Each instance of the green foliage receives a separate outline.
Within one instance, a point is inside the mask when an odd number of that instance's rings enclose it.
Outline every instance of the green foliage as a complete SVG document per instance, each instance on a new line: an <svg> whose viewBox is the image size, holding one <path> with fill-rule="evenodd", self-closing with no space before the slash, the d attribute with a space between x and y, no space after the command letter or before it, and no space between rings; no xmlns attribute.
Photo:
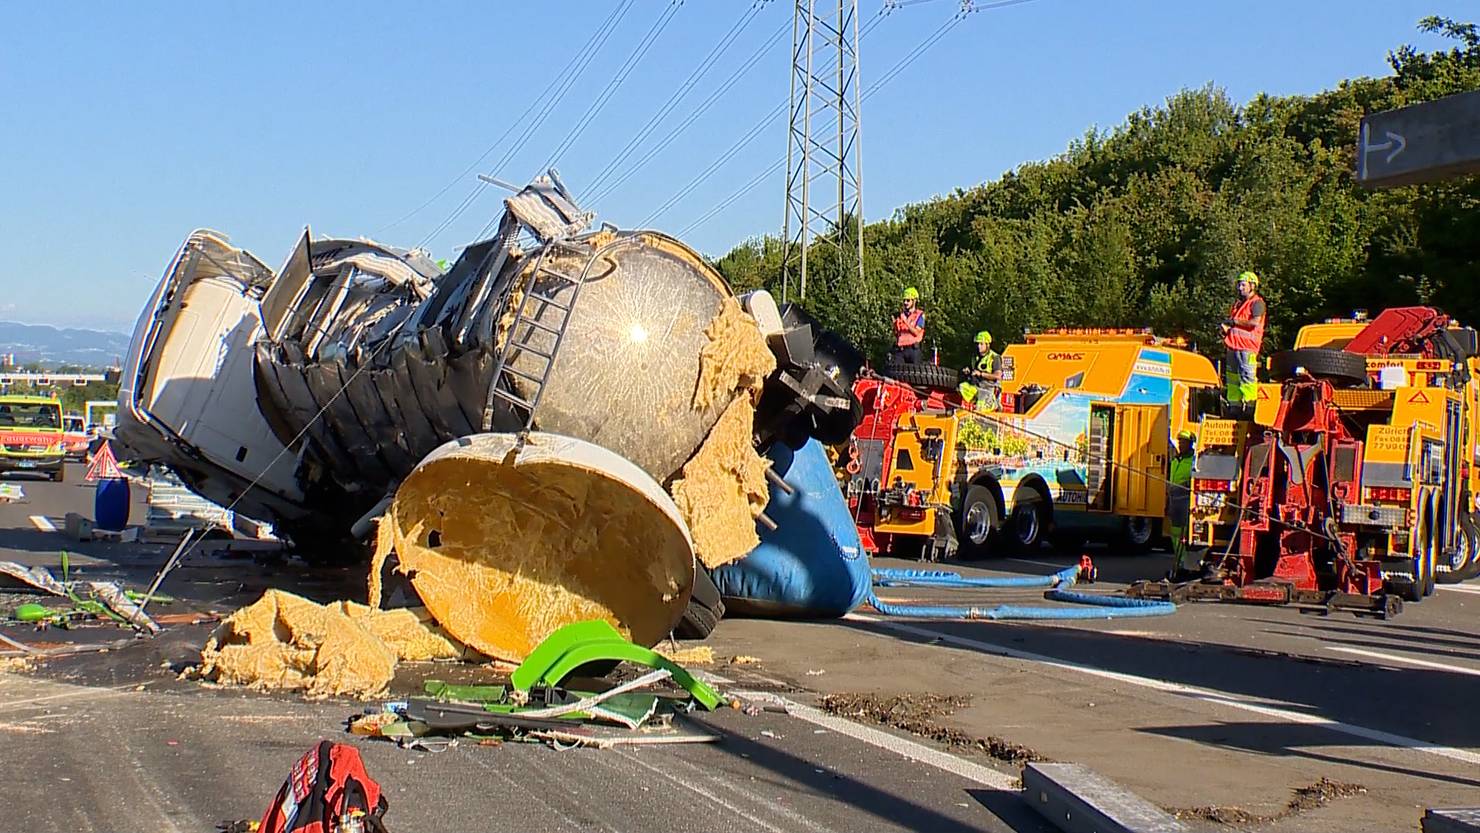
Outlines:
<svg viewBox="0 0 1480 833"><path fill-rule="evenodd" d="M892 218L865 227L864 278L841 274L834 240L818 241L809 251L809 284L805 306L827 326L879 357L892 342L889 321L905 285L920 288L928 318L926 347L939 346L944 363L960 366L970 358L974 332L990 329L1004 345L1025 329L1058 326L1150 326L1163 335L1186 335L1210 356L1222 353L1217 327L1232 303L1232 276L1248 268L1260 273L1271 312L1266 350L1288 345L1301 324L1327 316L1415 303L1435 303L1470 324L1480 323L1480 258L1474 258L1474 241L1480 238L1480 177L1374 192L1356 187L1353 174L1358 123L1364 114L1480 88L1480 27L1430 16L1418 28L1454 40L1453 49L1424 54L1407 45L1388 53L1392 76L1348 80L1316 96L1258 96L1240 107L1214 86L1178 92L1159 107L1142 109L1113 129L1088 132L1056 158L1025 164L998 180L897 210ZM783 246L770 237L747 240L716 263L736 289L768 288L779 295Z"/></svg>

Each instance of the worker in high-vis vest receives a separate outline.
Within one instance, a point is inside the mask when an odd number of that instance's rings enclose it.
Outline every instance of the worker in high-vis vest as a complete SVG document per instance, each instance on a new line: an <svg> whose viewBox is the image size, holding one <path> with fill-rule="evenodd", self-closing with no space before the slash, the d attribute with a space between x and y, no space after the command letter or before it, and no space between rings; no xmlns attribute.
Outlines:
<svg viewBox="0 0 1480 833"><path fill-rule="evenodd" d="M990 332L985 330L977 333L975 339L977 355L973 362L963 373L967 378L957 387L962 399L979 411L993 412L1001 409L1000 383L1001 379L1001 355L991 349L992 339Z"/></svg>
<svg viewBox="0 0 1480 833"><path fill-rule="evenodd" d="M924 336L925 316L919 305L920 292L913 286L904 289L901 309L894 319L893 324L896 335L896 344L891 354L891 361L898 363L922 364L920 348Z"/></svg>
<svg viewBox="0 0 1480 833"><path fill-rule="evenodd" d="M1185 428L1178 433L1175 450L1170 460L1166 515L1168 528L1167 533L1171 541L1174 560L1168 578L1174 581L1180 581L1200 575L1197 570L1198 564L1186 564L1188 549L1188 528L1190 520L1191 486L1195 464L1195 433Z"/></svg>
<svg viewBox="0 0 1480 833"><path fill-rule="evenodd" d="M1266 320L1266 304L1258 293L1259 278L1253 271L1240 273L1236 281L1238 298L1232 306L1228 318L1220 325L1226 349L1224 364L1225 393L1228 403L1253 403L1257 396L1257 358L1262 346Z"/></svg>

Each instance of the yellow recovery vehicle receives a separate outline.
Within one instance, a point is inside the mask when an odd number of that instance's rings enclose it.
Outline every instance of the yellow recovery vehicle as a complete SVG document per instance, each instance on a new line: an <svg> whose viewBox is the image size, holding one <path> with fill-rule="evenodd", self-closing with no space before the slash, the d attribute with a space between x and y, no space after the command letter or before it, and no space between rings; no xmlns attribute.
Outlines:
<svg viewBox="0 0 1480 833"><path fill-rule="evenodd" d="M1465 580L1480 571L1475 513L1480 474L1480 381L1476 331L1429 307L1390 308L1369 322L1362 314L1303 327L1292 350L1273 355L1268 365L1273 382L1260 385L1251 420L1204 419L1193 480L1192 543L1209 548L1203 580L1160 590L1160 595L1267 603L1312 603L1389 615L1433 592L1435 583ZM1142 593L1158 595L1151 584Z"/></svg>
<svg viewBox="0 0 1480 833"><path fill-rule="evenodd" d="M7 395L0 397L0 473L20 471L47 474L53 481L61 482L64 478L64 439L62 406L58 398L43 396Z"/></svg>
<svg viewBox="0 0 1480 833"><path fill-rule="evenodd" d="M1157 539L1166 509L1166 486L1172 436L1190 424L1188 405L1196 391L1215 391L1219 381L1212 364L1177 340L1160 339L1146 330L1062 329L1026 334L1025 343L1008 346L1002 359L1002 412L975 412L953 392L923 393L908 381L946 383L944 368L929 368L918 380L862 379L854 386L864 413L845 458L845 487L867 549L873 552L948 557L956 552L971 558L1035 548L1051 533L1060 540L1110 539L1135 552L1149 549Z"/></svg>

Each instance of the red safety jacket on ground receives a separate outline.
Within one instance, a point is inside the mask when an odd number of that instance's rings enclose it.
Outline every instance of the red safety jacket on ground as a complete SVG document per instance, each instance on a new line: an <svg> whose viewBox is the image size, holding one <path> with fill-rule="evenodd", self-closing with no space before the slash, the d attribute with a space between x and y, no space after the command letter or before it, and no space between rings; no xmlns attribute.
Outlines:
<svg viewBox="0 0 1480 833"><path fill-rule="evenodd" d="M894 327L896 331L896 346L901 348L917 345L923 340L924 316L923 311L917 308L909 314L901 313L894 318ZM914 334L908 329L908 325L912 325L922 331L921 335Z"/></svg>
<svg viewBox="0 0 1480 833"><path fill-rule="evenodd" d="M1233 320L1253 320L1255 325L1252 330L1232 326L1224 339L1225 346L1229 349L1256 353L1260 351L1265 330L1266 316L1262 311L1257 317L1254 313L1255 305L1264 306L1264 300L1256 292L1245 299L1234 303L1228 317Z"/></svg>

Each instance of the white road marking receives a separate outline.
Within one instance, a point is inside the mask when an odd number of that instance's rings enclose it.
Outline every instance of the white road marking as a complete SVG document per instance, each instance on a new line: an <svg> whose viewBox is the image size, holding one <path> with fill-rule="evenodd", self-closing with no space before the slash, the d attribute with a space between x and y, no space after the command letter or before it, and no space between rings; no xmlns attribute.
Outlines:
<svg viewBox="0 0 1480 833"><path fill-rule="evenodd" d="M30 515L29 520L37 529L43 532L58 532L57 528L47 516L37 515Z"/></svg>
<svg viewBox="0 0 1480 833"><path fill-rule="evenodd" d="M1463 585L1439 585L1438 589L1447 591L1451 591L1475 594L1480 594L1480 587Z"/></svg>
<svg viewBox="0 0 1480 833"><path fill-rule="evenodd" d="M774 703L784 706L790 715L885 750L959 776L992 789L1014 791L1018 789L1018 780L998 771L908 739L829 714L819 709L801 704L770 692L735 692L744 699Z"/></svg>
<svg viewBox="0 0 1480 833"><path fill-rule="evenodd" d="M849 614L846 618L868 622L891 630L929 638L981 651L1019 659L1221 705L1294 723L1320 726L1333 731L1392 746L1425 753L1480 767L1480 754L1470 750L1446 746L1287 709L1266 706L1234 694L1098 668L981 641L959 637L917 626L858 614Z"/></svg>
<svg viewBox="0 0 1480 833"><path fill-rule="evenodd" d="M665 769L653 766L645 762L639 756L629 755L627 760L651 772L655 775L677 786L687 789L704 798L713 804L726 810L732 814L744 818L751 823L772 833L786 833L783 829L747 812L738 806L699 785L687 781L673 775Z"/></svg>
<svg viewBox="0 0 1480 833"><path fill-rule="evenodd" d="M122 694L127 689L133 689L134 685L130 684L125 686L98 688L85 687L54 694L12 701L0 702L0 710L60 699L89 695L107 696Z"/></svg>
<svg viewBox="0 0 1480 833"><path fill-rule="evenodd" d="M1480 669L1471 668L1462 666L1363 649L1340 646L1326 646L1328 650L1378 659L1400 664L1439 669L1467 675L1480 676Z"/></svg>

